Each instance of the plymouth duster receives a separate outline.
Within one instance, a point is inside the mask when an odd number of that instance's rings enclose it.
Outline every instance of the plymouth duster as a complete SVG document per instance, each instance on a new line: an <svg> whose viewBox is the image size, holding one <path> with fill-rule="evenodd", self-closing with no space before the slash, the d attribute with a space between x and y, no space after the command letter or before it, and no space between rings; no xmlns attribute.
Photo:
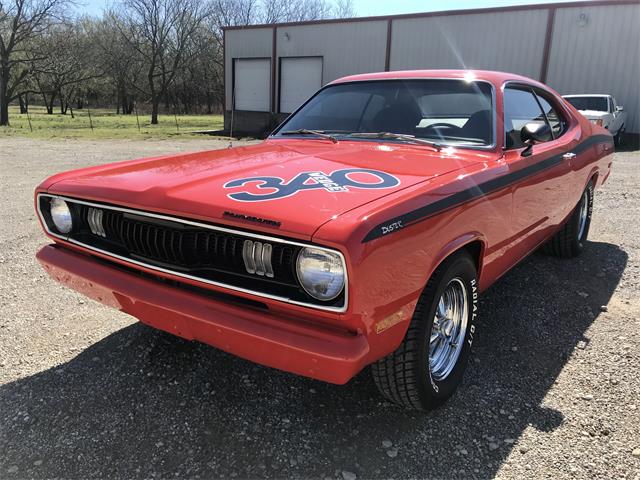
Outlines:
<svg viewBox="0 0 640 480"><path fill-rule="evenodd" d="M374 73L341 78L323 87L289 117L262 144L128 161L62 173L46 179L35 191L35 208L50 242L36 256L51 277L97 301L130 314L146 324L184 338L200 341L256 363L341 385L369 366L376 384L384 397L410 409L432 409L449 398L461 381L473 342L483 329L477 296L539 246L555 256L574 257L584 249L589 230L594 190L607 180L613 160L612 133L588 121L557 93L537 81L513 74L482 71L433 70Z"/></svg>

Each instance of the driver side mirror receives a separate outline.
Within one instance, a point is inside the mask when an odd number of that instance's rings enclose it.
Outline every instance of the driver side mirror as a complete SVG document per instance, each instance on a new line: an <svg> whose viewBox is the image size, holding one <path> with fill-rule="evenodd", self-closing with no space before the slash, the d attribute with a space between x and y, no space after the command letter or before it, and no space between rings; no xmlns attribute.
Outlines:
<svg viewBox="0 0 640 480"><path fill-rule="evenodd" d="M619 104L616 108L617 113L618 112L620 112L624 111L624 107L620 105Z"/></svg>
<svg viewBox="0 0 640 480"><path fill-rule="evenodd" d="M520 132L521 141L528 147L520 154L525 157L531 155L531 151L534 144L547 141L552 138L550 126L546 123L529 122L523 126Z"/></svg>

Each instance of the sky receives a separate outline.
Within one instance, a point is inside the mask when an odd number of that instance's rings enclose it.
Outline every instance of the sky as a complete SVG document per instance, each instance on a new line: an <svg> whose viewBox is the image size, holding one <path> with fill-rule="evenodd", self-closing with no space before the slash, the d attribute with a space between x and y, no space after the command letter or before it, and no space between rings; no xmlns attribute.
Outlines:
<svg viewBox="0 0 640 480"><path fill-rule="evenodd" d="M353 0L357 16L366 16L387 15L422 12L476 8L483 8L530 4L554 3L559 0L390 0ZM109 0L78 0L78 12L94 15L99 15L105 6L113 2Z"/></svg>
<svg viewBox="0 0 640 480"><path fill-rule="evenodd" d="M529 4L556 3L563 0L448 0L354 0L354 5L358 16L393 15L398 14L422 12L465 9L498 7Z"/></svg>

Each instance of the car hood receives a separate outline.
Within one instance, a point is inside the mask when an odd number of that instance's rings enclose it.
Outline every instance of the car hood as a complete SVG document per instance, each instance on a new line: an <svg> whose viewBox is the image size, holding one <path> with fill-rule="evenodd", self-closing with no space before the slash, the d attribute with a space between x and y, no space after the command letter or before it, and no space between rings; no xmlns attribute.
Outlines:
<svg viewBox="0 0 640 480"><path fill-rule="evenodd" d="M589 110L579 110L580 113L584 116L589 119L599 119L607 117L609 114L608 112Z"/></svg>
<svg viewBox="0 0 640 480"><path fill-rule="evenodd" d="M192 218L250 229L310 239L318 227L341 214L387 195L488 158L487 153L448 149L438 152L427 146L365 141L341 141L337 144L317 139L289 139L285 140L269 140L257 145L128 161L64 173L42 184L52 193L110 203L133 208Z"/></svg>

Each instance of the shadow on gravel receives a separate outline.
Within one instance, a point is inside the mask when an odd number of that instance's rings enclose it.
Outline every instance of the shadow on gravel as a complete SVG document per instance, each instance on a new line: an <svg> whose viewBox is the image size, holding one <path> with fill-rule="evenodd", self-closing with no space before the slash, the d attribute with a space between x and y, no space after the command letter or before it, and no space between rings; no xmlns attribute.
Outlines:
<svg viewBox="0 0 640 480"><path fill-rule="evenodd" d="M580 259L566 261L535 254L515 269L483 296L479 331L464 385L444 407L429 414L404 411L381 400L366 370L346 386L329 385L257 366L203 345L187 342L136 324L112 334L63 365L0 387L0 477L212 477L340 477L344 469L361 477L493 477L527 426L550 432L563 423L563 413L542 406L543 399L576 346L585 339L585 332L614 292L627 262L627 255L615 245L591 242ZM393 448L383 448L382 440L391 440Z"/></svg>

